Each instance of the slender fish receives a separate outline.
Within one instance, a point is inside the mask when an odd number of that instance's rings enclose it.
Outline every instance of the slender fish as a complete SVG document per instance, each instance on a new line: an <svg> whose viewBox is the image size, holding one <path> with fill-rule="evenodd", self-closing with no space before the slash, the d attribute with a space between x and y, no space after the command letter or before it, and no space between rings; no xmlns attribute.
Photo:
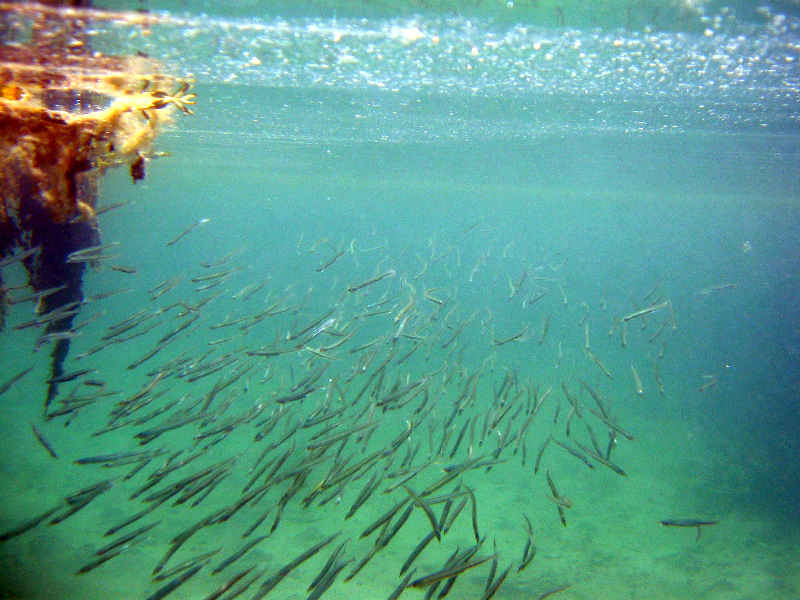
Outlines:
<svg viewBox="0 0 800 600"><path fill-rule="evenodd" d="M416 579L409 584L409 587L420 588L424 588L443 580L453 577L493 559L497 555L488 556L452 566Z"/></svg>
<svg viewBox="0 0 800 600"><path fill-rule="evenodd" d="M633 319L643 317L657 311L658 311L671 305L669 299L664 301L650 306L640 310L638 310L622 317L622 322L627 322Z"/></svg>
<svg viewBox="0 0 800 600"><path fill-rule="evenodd" d="M192 224L186 229L179 234L174 238L168 242L167 242L166 246L173 246L178 242L184 237L190 233L199 226L210 222L210 219L206 218L202 218Z"/></svg>
<svg viewBox="0 0 800 600"><path fill-rule="evenodd" d="M38 429L35 424L31 423L31 426L33 433L37 440L44 448L49 454L52 458L57 459L58 457L55 451L50 443Z"/></svg>
<svg viewBox="0 0 800 600"><path fill-rule="evenodd" d="M352 293L362 289L380 281L386 278L393 277L396 275L396 270L391 269L372 278L357 284L351 284L347 289L348 292Z"/></svg>
<svg viewBox="0 0 800 600"><path fill-rule="evenodd" d="M678 527L688 527L697 529L696 541L700 539L702 527L715 525L719 522L715 520L706 520L690 518L686 519L666 519L659 521L663 526Z"/></svg>

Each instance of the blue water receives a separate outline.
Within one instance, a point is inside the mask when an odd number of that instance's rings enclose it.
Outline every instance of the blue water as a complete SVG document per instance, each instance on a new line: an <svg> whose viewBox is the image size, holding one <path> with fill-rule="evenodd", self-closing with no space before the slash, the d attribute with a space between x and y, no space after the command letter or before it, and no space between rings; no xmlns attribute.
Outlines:
<svg viewBox="0 0 800 600"><path fill-rule="evenodd" d="M494 598L533 598L567 585L552 598L781 599L800 596L800 467L798 455L800 372L800 211L797 18L788 6L724 9L714 3L668 5L652 23L642 9L625 18L624 7L609 3L593 14L566 5L563 28L555 21L553 4L515 3L474 8L311 5L304 10L250 5L237 8L169 6L146 36L130 26L97 23L96 45L118 53L144 51L195 81L195 116L179 115L155 146L169 155L150 161L146 180L134 186L125 169L111 170L102 181L99 204L128 203L99 217L104 242L119 242L114 259L85 274L86 295L127 290L83 307L81 317L98 316L73 343L66 370L88 367L118 395L99 400L71 417L44 421L40 414L48 365L47 348L32 352L39 332L12 328L30 318L31 304L13 306L1 339L3 381L31 364L35 369L0 398L3 434L0 530L8 530L81 488L130 469L72 464L79 457L159 447L166 453L63 523L38 527L0 546L5 598L145 598L161 586L148 577L176 534L239 498L259 454L324 404L344 408L338 430L366 421L369 394L355 400L380 362L396 347L375 402L396 386L423 379L431 412L416 413L422 394L396 410L372 409L380 425L369 439L345 445L354 464L413 427L392 464L383 459L337 492L331 503L303 508L300 500L325 478L330 462L315 466L272 535L218 576L210 570L244 543L242 532L287 491L291 479L278 483L258 506L246 506L229 521L201 529L167 565L222 547L219 554L169 598L203 598L247 566L266 570L246 595L302 551L341 529L348 564L325 598L386 598L399 582L398 568L431 526L420 509L352 581L341 581L374 544L359 533L407 493L380 491L399 480L400 461L418 444L413 467L432 463L408 484L418 492L470 455L467 439L448 457L463 424L474 420L473 456L490 453L520 430L534 400L552 389L525 433L526 460L516 439L500 453L501 464L462 476L475 493L483 557L498 551L499 571L513 567ZM145 506L129 497L174 452L192 455L203 432L260 406L264 418L277 409L275 399L323 364L329 364L315 393L292 404L266 440L254 443L255 423L244 422L160 487L238 455L227 478L196 508L166 504L129 529L161 520L138 544L87 575L73 576L108 539L102 532ZM245 367L246 373L214 399L214 422L195 421L140 448L133 425L96 437L115 405L166 372L146 413L180 399L172 415ZM587 423L604 451L609 437L583 380L607 401L611 418L636 438L617 437L611 459L628 474L623 478L596 461L592 470L551 442L535 475L532 464L547 436L591 447ZM440 569L453 550L475 544L468 503L451 531L417 558L415 578ZM269 597L301 599L339 540L287 576ZM111 327L141 310L153 312L151 332L87 356ZM449 597L481 598L490 563L461 575ZM292 345L294 335L329 311L336 324L304 345L328 357ZM444 456L438 456L446 419L475 372L476 393L450 427ZM386 473L382 485L351 520L343 517L372 473ZM129 368L193 313L198 321L141 366ZM318 426L291 435L296 445L281 473L299 465ZM516 573L526 540L523 514L532 521L538 554L524 571ZM190 369L229 354L232 362L215 374L190 383ZM544 472L572 502L562 527ZM719 521L703 530L661 527L668 517ZM60 453L51 460L30 432L34 422ZM479 445L484 420L510 404L509 412ZM664 300L671 305L622 325L621 317ZM245 353L288 345L292 351L269 359ZM395 274L353 293L346 290L390 269ZM18 264L2 274L9 285L26 282ZM350 351L377 338L374 362L358 367L371 350ZM151 290L175 277L176 288L153 300ZM562 382L584 410L572 417ZM219 285L203 291L203 277L224 272ZM172 245L166 243L202 219L209 219ZM505 400L497 395L512 374L515 382ZM110 264L136 267L135 275L110 270ZM277 458L291 447L288 439L268 454ZM61 396L92 391L68 385ZM258 533L270 531L274 507ZM171 369L182 356L188 370Z"/></svg>

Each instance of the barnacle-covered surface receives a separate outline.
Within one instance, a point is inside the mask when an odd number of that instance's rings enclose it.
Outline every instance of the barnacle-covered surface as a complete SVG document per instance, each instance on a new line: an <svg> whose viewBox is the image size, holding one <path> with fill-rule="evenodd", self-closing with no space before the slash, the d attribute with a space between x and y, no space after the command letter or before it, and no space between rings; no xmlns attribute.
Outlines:
<svg viewBox="0 0 800 600"><path fill-rule="evenodd" d="M171 108L176 106L187 112L186 103L192 103L191 95L185 96L188 85L161 73L157 61L141 56L109 56L91 50L87 41L82 40L78 32L95 18L111 19L109 13L71 9L60 10L39 6L5 4L0 7L6 30L30 32L27 43L11 39L0 46L0 172L5 182L1 200L3 221L19 219L25 202L37 202L54 222L64 223L75 218L91 218L94 198L86 194L82 180L91 180L110 166L134 163L149 152L157 134L170 119ZM113 13L115 19L125 19L124 13ZM139 15L130 16L145 26Z"/></svg>

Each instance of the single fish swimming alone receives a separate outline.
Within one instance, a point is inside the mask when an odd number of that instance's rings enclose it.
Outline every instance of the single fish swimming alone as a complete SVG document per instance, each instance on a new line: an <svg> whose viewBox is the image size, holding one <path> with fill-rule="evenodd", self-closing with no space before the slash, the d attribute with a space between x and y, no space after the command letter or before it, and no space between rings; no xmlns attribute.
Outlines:
<svg viewBox="0 0 800 600"><path fill-rule="evenodd" d="M709 526L717 524L717 521L713 520L687 519L667 519L659 521L663 526L682 527L697 527L697 532L696 541L700 539L701 533L701 528L704 526Z"/></svg>

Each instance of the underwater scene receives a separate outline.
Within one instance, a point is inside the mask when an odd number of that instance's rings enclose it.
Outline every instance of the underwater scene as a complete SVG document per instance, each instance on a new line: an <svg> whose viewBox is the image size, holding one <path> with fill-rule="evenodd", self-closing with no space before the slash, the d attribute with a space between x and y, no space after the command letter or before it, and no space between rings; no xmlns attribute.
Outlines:
<svg viewBox="0 0 800 600"><path fill-rule="evenodd" d="M2 135L0 236L0 599L310 599L800 600L800 6L795 2L482 0L457 1L175 2L99 2L80 10L0 2L0 128ZM31 116L34 96L43 121L92 149L84 162L70 162L56 144L35 160L41 126L7 125L12 110ZM55 64L81 92L35 74ZM77 187L44 184L63 166ZM24 209L34 190L50 212ZM41 35L57 22L74 29L65 36ZM72 59L94 60L90 79ZM74 201L57 213L55 197ZM46 57L25 62L32 47Z"/></svg>

